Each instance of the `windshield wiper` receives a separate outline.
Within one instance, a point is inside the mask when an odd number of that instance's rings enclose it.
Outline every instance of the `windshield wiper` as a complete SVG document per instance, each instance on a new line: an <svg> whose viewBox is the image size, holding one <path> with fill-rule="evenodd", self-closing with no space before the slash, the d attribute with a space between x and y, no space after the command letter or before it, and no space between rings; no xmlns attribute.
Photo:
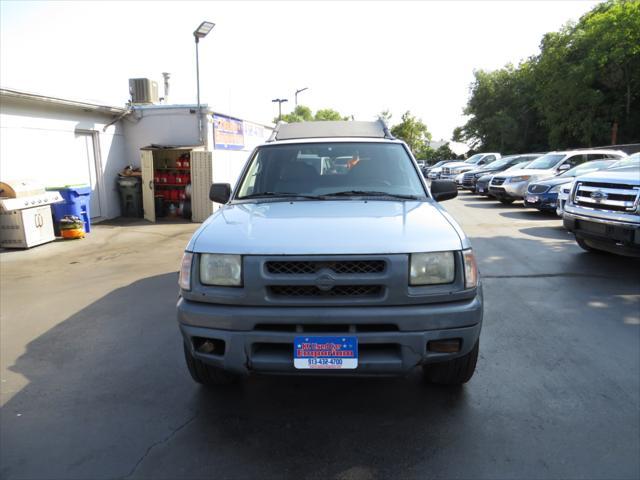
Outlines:
<svg viewBox="0 0 640 480"><path fill-rule="evenodd" d="M363 196L388 197L404 199L411 200L416 200L420 197L414 195L398 194L376 191L350 190L348 191L343 191L331 193L324 194L325 197L336 197Z"/></svg>
<svg viewBox="0 0 640 480"><path fill-rule="evenodd" d="M300 198L304 198L318 200L324 200L323 196L310 195L288 192L276 192L269 191L265 192L260 192L254 193L240 197L238 197L238 200L250 199L261 198L273 198L282 197L293 198L295 197Z"/></svg>

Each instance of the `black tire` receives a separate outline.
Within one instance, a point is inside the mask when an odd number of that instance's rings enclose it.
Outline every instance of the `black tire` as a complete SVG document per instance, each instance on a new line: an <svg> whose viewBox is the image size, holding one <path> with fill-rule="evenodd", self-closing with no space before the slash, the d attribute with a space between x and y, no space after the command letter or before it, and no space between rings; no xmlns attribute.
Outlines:
<svg viewBox="0 0 640 480"><path fill-rule="evenodd" d="M587 252L594 253L604 253L602 251L592 247L586 243L586 241L582 238L576 236L576 242L580 248L581 248Z"/></svg>
<svg viewBox="0 0 640 480"><path fill-rule="evenodd" d="M202 362L194 357L191 353L189 347L185 342L183 345L186 364L192 378L196 382L206 386L225 385L231 384L237 381L239 377L236 375L219 368L213 367Z"/></svg>
<svg viewBox="0 0 640 480"><path fill-rule="evenodd" d="M423 372L425 381L436 384L445 385L459 385L468 382L472 377L475 371L479 350L479 339L471 351L464 356L448 361L425 365L423 367Z"/></svg>
<svg viewBox="0 0 640 480"><path fill-rule="evenodd" d="M510 198L499 198L499 201L503 204L508 205L512 204L515 200Z"/></svg>

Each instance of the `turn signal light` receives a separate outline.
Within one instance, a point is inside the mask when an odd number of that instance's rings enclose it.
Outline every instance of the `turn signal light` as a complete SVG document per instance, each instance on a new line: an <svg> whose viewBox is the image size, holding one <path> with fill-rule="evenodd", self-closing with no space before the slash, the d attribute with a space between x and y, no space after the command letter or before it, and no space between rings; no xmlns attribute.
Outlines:
<svg viewBox="0 0 640 480"><path fill-rule="evenodd" d="M427 350L438 353L456 353L460 351L461 345L461 339L448 339L444 340L440 340L430 341L427 344Z"/></svg>

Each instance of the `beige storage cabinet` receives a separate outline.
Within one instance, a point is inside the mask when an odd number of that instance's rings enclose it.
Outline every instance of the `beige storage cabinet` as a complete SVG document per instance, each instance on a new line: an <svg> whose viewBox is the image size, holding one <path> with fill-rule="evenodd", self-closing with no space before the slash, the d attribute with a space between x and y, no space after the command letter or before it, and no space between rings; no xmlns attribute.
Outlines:
<svg viewBox="0 0 640 480"><path fill-rule="evenodd" d="M191 222L203 222L213 213L214 207L209 197L209 191L213 182L212 153L199 146L153 146L141 148L142 191L144 218L151 222L156 222L158 218L156 214L156 196L165 195L167 191L177 190L180 192L184 191L191 203ZM170 182L158 182L158 174L163 172L172 175L188 173L190 177L190 183L174 184ZM186 153L189 157L189 168L176 166ZM164 199L165 205L175 203L175 199ZM181 198L178 202L185 200Z"/></svg>

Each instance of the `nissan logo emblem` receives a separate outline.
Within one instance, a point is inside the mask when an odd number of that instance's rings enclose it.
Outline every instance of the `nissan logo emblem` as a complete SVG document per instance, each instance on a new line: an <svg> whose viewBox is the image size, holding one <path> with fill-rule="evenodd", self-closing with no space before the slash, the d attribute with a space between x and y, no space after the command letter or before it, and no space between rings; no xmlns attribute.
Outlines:
<svg viewBox="0 0 640 480"><path fill-rule="evenodd" d="M316 283L317 288L323 291L328 291L332 289L335 284L335 280L331 275L327 274L323 274L317 278Z"/></svg>

